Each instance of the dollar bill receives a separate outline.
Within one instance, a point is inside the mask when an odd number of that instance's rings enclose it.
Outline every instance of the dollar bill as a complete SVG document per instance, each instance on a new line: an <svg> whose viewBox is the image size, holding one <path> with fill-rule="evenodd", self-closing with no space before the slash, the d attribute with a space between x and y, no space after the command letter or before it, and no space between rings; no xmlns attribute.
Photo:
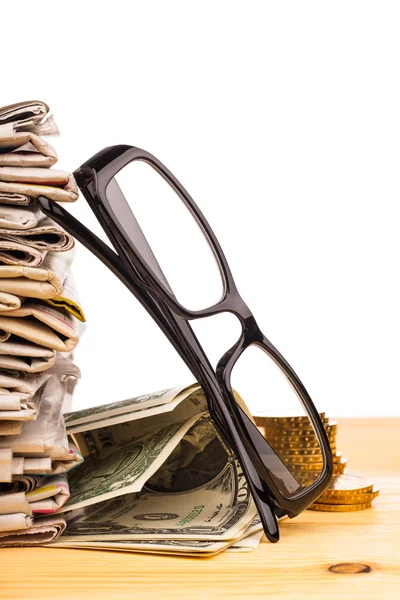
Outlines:
<svg viewBox="0 0 400 600"><path fill-rule="evenodd" d="M163 415L158 419L154 419L152 425L156 430L141 436L135 435L132 427L126 427L122 424L101 429L96 431L96 436L86 436L84 441L87 447L82 450L86 456L83 465L78 469L71 472L70 479L71 496L68 503L60 510L64 511L75 509L127 494L140 491L145 483L165 461L190 428L201 416L201 412L180 421L164 424L167 416ZM140 432L141 427L136 424L136 432ZM191 408L188 403L186 407ZM88 457L88 447L90 452Z"/></svg>
<svg viewBox="0 0 400 600"><path fill-rule="evenodd" d="M94 548L120 551L178 554L189 556L210 556L231 547L238 552L249 551L258 545L262 535L262 526L240 465L230 449L226 447L215 428L209 414L206 399L198 384L183 388L175 388L103 406L67 413L66 418L67 429L85 459L84 463L69 474L70 499L58 512L64 513L67 524L64 534L51 545L55 547Z"/></svg>
<svg viewBox="0 0 400 600"><path fill-rule="evenodd" d="M179 404L190 396L193 401L193 393L201 389L199 385L195 384L187 387L183 386L165 390L151 394L136 397L117 402L89 408L77 411L65 413L64 418L68 434L73 434L84 431L89 431L100 428L106 425L124 423L130 420L141 419L170 411L174 411Z"/></svg>
<svg viewBox="0 0 400 600"><path fill-rule="evenodd" d="M229 547L230 542L216 542L204 540L169 540L139 541L133 542L129 541L73 543L64 541L64 535L55 542L51 544L51 547L89 549L97 549L118 551L125 552L134 552L158 554L162 554L209 557L216 554L224 550Z"/></svg>
<svg viewBox="0 0 400 600"><path fill-rule="evenodd" d="M183 539L167 540L138 540L134 541L128 540L111 541L77 542L73 543L67 538L63 536L54 543L51 547L90 549L98 549L115 551L178 555L201 557L208 557L227 550L235 552L248 552L258 547L264 533L262 527L259 517L257 516L248 528L243 534L236 539L223 542L203 540L187 540Z"/></svg>
<svg viewBox="0 0 400 600"><path fill-rule="evenodd" d="M149 477L149 470L141 493L114 493L113 497L99 502L99 495L95 496L96 502L88 504L79 510L78 503L72 504L73 510L66 515L67 529L61 542L79 546L91 542L103 543L124 541L152 543L157 540L225 542L238 539L251 525L257 514L245 477L237 460L220 441L208 413L204 413L193 423L193 417L185 423L192 423L161 467ZM77 498L72 474L70 481L72 503ZM260 522L256 520L252 533L261 527ZM94 482L88 482L89 489L93 491ZM110 473L110 464L105 469ZM127 450L124 445L121 450ZM96 469L94 477L98 476Z"/></svg>
<svg viewBox="0 0 400 600"><path fill-rule="evenodd" d="M239 541L234 543L226 549L229 552L249 552L258 547L264 534L263 530L258 532L251 535Z"/></svg>

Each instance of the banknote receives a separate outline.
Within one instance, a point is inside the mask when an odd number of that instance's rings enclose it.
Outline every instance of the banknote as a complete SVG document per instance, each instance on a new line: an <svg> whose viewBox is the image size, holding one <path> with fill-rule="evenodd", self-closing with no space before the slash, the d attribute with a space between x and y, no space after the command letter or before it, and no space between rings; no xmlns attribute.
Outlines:
<svg viewBox="0 0 400 600"><path fill-rule="evenodd" d="M201 415L196 415L188 419L168 425L153 433L144 437L140 437L132 442L121 445L115 445L111 441L111 447L107 447L107 440L104 440L104 449L88 456L78 470L71 471L70 480L71 495L69 501L61 510L65 511L87 506L122 495L140 491L149 477L155 473L193 424L199 419Z"/></svg>
<svg viewBox="0 0 400 600"><path fill-rule="evenodd" d="M61 536L56 542L51 543L51 547L66 548L97 549L127 552L134 552L158 554L163 554L206 557L214 555L228 548L231 542L216 542L204 540L158 540L150 541L148 540L108 542L99 542L73 543L63 541L65 536Z"/></svg>
<svg viewBox="0 0 400 600"><path fill-rule="evenodd" d="M182 386L132 398L117 402L102 405L72 412L65 412L64 417L67 430L69 434L96 429L112 423L122 423L130 420L147 418L145 417L174 410L176 406L194 392L200 390L198 383L191 386Z"/></svg>
<svg viewBox="0 0 400 600"><path fill-rule="evenodd" d="M195 490L176 493L152 493L148 488L138 496L134 494L123 495L80 512L73 512L67 519L68 526L66 534L70 541L82 541L82 537L88 541L131 539L194 539L223 540L235 538L249 525L256 513L245 479L237 462L233 460L227 463L220 473L211 481ZM216 448L212 448L206 454L209 458Z"/></svg>
<svg viewBox="0 0 400 600"><path fill-rule="evenodd" d="M66 529L51 547L95 548L119 551L145 552L191 556L210 556L231 547L237 552L249 551L259 543L262 532L262 525L239 462L220 437L209 414L205 396L198 384L193 384L101 406L67 413L65 419L68 432L85 458L84 463L69 474L70 498L59 510L66 519Z"/></svg>
<svg viewBox="0 0 400 600"><path fill-rule="evenodd" d="M52 547L90 549L98 549L114 551L178 555L201 557L208 557L227 550L235 552L248 552L258 547L264 533L259 518L256 517L248 528L242 535L235 539L223 542L203 540L187 540L183 539L159 540L138 540L134 541L128 540L111 541L77 542L73 543L63 536L54 543L51 544Z"/></svg>
<svg viewBox="0 0 400 600"><path fill-rule="evenodd" d="M57 547L94 547L113 550L167 553L204 556L220 552L243 537L260 531L262 526L240 465L230 450L226 448L215 429L208 411L190 417L186 422L186 431L168 452L159 468L154 471L142 462L140 466L141 491L132 492L119 484L122 478L118 468L121 463L130 473L135 472L125 452L132 444L125 444L123 438L110 435L110 430L104 438L106 427L93 441L95 456L100 453L102 469L93 468L91 464L92 455L85 459L85 465L88 469L87 475L82 476L83 465L70 475L71 499L61 510L66 513L67 529L57 543ZM111 441L113 449L109 455L114 457L117 450L122 453L117 462L106 464L101 446L107 439ZM85 494L90 493L89 503L77 495L77 486L82 489L83 481ZM196 399L202 398L204 403L197 406L198 411L206 406L205 396L198 391L192 393ZM103 491L95 488L100 484L107 486L105 498ZM118 489L113 489L111 498L108 491L117 481ZM123 425L113 425L111 429L124 430ZM128 426L138 427L138 421L133 420ZM186 405L183 401L178 407L183 411ZM92 436L99 433L95 430L88 433ZM168 426L163 428L162 435L166 434ZM156 439L153 432L149 439Z"/></svg>
<svg viewBox="0 0 400 600"><path fill-rule="evenodd" d="M262 530L249 536L237 541L227 548L226 551L231 552L250 552L258 547L264 534L264 530Z"/></svg>

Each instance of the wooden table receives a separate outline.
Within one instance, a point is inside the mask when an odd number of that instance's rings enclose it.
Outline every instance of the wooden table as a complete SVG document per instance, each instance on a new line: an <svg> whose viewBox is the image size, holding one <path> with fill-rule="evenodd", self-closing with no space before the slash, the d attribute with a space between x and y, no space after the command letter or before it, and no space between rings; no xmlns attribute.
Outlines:
<svg viewBox="0 0 400 600"><path fill-rule="evenodd" d="M341 514L306 512L295 519L281 523L281 540L278 544L262 543L258 549L250 553L224 553L208 559L184 558L83 550L40 548L13 548L0 550L0 598L15 599L65 599L174 598L197 599L252 598L307 599L317 597L326 600L368 600L400 599L400 419L348 419L339 421L338 447L348 459L349 472L368 475L381 489L381 496L373 502L374 508L354 513Z"/></svg>

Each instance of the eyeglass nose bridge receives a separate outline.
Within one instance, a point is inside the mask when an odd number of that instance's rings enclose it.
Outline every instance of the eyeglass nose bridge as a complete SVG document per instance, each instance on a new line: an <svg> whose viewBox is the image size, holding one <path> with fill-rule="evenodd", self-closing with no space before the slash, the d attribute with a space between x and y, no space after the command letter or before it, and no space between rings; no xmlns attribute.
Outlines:
<svg viewBox="0 0 400 600"><path fill-rule="evenodd" d="M229 310L237 317L241 324L242 332L239 338L231 348L225 352L219 361L216 367L216 372L217 378L229 388L230 386L230 377L234 366L241 355L249 346L254 345L261 344L264 338L264 337L253 315L249 312L248 317L243 317L243 313L241 314Z"/></svg>

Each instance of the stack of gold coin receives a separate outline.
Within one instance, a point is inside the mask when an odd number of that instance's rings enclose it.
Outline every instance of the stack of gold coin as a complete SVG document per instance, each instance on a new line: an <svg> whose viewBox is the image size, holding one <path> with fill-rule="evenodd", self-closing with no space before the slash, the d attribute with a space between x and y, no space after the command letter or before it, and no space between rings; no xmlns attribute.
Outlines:
<svg viewBox="0 0 400 600"><path fill-rule="evenodd" d="M320 445L308 416L283 416L277 417L260 415L253 418L258 428L281 459L302 485L309 485L320 474L323 468L323 459ZM334 467L334 476L330 486L314 504L310 506L310 510L337 512L344 512L360 510L370 507L372 501L379 493L368 480L355 476L345 474L347 462L336 446L337 422L328 418L324 412L319 414L328 437L333 455Z"/></svg>
<svg viewBox="0 0 400 600"><path fill-rule="evenodd" d="M343 475L334 476L328 489L319 497L317 501L310 506L308 510L335 512L346 512L362 510L371 507L372 500L379 495L379 490L368 480L364 478L352 475L343 474Z"/></svg>
<svg viewBox="0 0 400 600"><path fill-rule="evenodd" d="M311 423L307 416L288 416L282 417L254 416L256 425L275 451L292 472L303 483L305 479L313 478L317 473L321 472L323 465L322 451ZM320 413L332 450L334 461L334 474L344 474L347 461L337 449L336 443L337 423L329 419L324 413Z"/></svg>

